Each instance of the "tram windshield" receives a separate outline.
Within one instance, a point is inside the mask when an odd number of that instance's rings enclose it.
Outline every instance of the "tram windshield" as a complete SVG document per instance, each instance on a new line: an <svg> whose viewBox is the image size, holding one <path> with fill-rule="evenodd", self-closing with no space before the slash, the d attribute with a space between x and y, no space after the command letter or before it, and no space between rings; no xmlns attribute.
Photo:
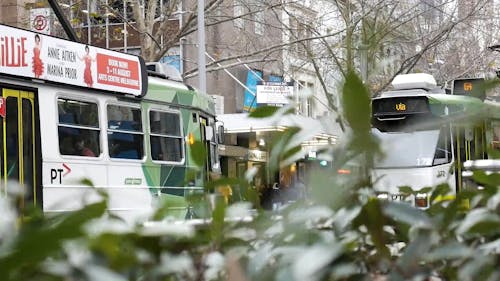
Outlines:
<svg viewBox="0 0 500 281"><path fill-rule="evenodd" d="M450 134L449 129L442 129L408 132L398 132L384 133L375 128L371 130L375 136L379 139L381 148L383 155L376 160L375 165L376 168L398 168L425 167L447 163L452 160L451 153Z"/></svg>

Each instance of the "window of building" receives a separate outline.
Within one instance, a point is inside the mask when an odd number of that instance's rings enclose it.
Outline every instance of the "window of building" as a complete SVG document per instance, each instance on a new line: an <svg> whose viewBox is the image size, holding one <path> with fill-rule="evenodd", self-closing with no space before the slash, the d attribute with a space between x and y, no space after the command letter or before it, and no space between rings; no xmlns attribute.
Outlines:
<svg viewBox="0 0 500 281"><path fill-rule="evenodd" d="M307 23L302 22L297 18L290 18L290 28L291 36L290 40L293 41L310 38L312 35L311 31L308 27ZM306 56L307 54L307 50L311 50L310 49L311 40L303 40L305 41L300 41L294 44L292 50L298 54Z"/></svg>
<svg viewBox="0 0 500 281"><path fill-rule="evenodd" d="M184 139L182 133L182 129L180 114L176 112L167 112L151 110L149 114L150 134L151 156L153 160L173 162L182 162L184 159Z"/></svg>
<svg viewBox="0 0 500 281"><path fill-rule="evenodd" d="M135 20L133 9L133 7L131 7L135 4L129 1L115 0L107 0L109 4L104 3L104 0L99 0L103 3L99 4L104 8L108 6L112 16L109 17L109 21L112 23L123 23L125 20L130 22L134 22ZM176 10L171 5L175 4L168 0L156 0L155 19L161 20L167 10L171 12ZM145 0L140 7L143 15L148 11L151 0Z"/></svg>
<svg viewBox="0 0 500 281"><path fill-rule="evenodd" d="M309 82L298 80L300 81L295 81L297 82L297 86L299 98L300 100L299 105L298 112L304 116L313 117L314 107L314 84Z"/></svg>
<svg viewBox="0 0 500 281"><path fill-rule="evenodd" d="M111 158L128 159L142 159L144 155L143 132L141 117L141 111L138 107L118 105L113 105L109 104L107 108L108 126L107 130L109 154Z"/></svg>
<svg viewBox="0 0 500 281"><path fill-rule="evenodd" d="M260 11L255 13L254 30L255 34L259 35L263 35L264 33L264 12L262 11Z"/></svg>
<svg viewBox="0 0 500 281"><path fill-rule="evenodd" d="M64 98L58 98L58 131L59 151L61 155L69 155L89 157L95 157L99 156L101 152L100 145L100 130L97 103L91 102L87 102Z"/></svg>
<svg viewBox="0 0 500 281"><path fill-rule="evenodd" d="M234 10L234 15L235 19L233 21L235 27L240 28L244 28L244 20L242 17L244 14L244 7L241 2L235 1L234 2L233 8Z"/></svg>
<svg viewBox="0 0 500 281"><path fill-rule="evenodd" d="M314 107L314 84L312 83L307 83L306 86L307 84L306 88L307 94L305 98L306 110L306 116L311 117L313 117Z"/></svg>

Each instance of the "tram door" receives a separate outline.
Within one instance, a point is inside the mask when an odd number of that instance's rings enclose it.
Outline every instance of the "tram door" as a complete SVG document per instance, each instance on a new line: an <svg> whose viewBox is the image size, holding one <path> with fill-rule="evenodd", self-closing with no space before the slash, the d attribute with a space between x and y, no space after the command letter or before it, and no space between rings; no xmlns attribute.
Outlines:
<svg viewBox="0 0 500 281"><path fill-rule="evenodd" d="M455 136L456 163L457 171L456 177L457 183L457 191L460 191L462 188L462 166L465 161L470 160L482 159L486 159L486 151L485 126L482 122L478 124L471 124L466 126L460 125L456 127Z"/></svg>
<svg viewBox="0 0 500 281"><path fill-rule="evenodd" d="M1 162L1 193L14 192L22 186L24 189L24 196L19 198L18 207L22 210L26 205L31 203L36 205L36 188L35 141L34 93L32 92L2 88L2 101L5 108L5 115L0 122L1 126L0 132L2 143L2 149L0 149Z"/></svg>
<svg viewBox="0 0 500 281"><path fill-rule="evenodd" d="M200 126L201 138L203 145L204 143L206 153L205 158L203 170L204 170L204 178L208 180L210 180L209 175L210 177L210 149L209 142L210 140L206 134L206 127L208 127L208 119L204 117L200 116L199 118L200 122Z"/></svg>

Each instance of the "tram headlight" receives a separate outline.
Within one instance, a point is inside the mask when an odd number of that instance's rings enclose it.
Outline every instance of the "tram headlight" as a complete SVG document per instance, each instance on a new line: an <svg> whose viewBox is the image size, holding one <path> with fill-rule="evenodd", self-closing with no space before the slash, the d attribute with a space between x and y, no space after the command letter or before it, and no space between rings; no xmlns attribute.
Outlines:
<svg viewBox="0 0 500 281"><path fill-rule="evenodd" d="M193 145L195 142L195 138L193 133L189 133L187 139L189 145Z"/></svg>
<svg viewBox="0 0 500 281"><path fill-rule="evenodd" d="M415 206L421 208L427 208L429 205L429 198L427 193L417 193L415 196Z"/></svg>
<svg viewBox="0 0 500 281"><path fill-rule="evenodd" d="M389 199L389 195L386 193L379 193L378 195L377 193L377 198L380 200L387 200Z"/></svg>

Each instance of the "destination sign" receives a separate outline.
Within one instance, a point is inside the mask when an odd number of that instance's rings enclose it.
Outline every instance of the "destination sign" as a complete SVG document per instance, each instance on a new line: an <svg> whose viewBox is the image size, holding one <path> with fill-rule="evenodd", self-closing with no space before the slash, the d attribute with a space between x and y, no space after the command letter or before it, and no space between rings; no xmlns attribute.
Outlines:
<svg viewBox="0 0 500 281"><path fill-rule="evenodd" d="M485 80L482 78L471 78L469 79L457 79L453 81L452 94L455 95L463 95L475 97L479 98L484 100L486 96L486 92L483 85Z"/></svg>
<svg viewBox="0 0 500 281"><path fill-rule="evenodd" d="M425 113L429 112L429 107L427 98L422 96L418 96L414 97L385 98L375 99L372 102L372 111L374 116L378 116L400 114L410 114Z"/></svg>

